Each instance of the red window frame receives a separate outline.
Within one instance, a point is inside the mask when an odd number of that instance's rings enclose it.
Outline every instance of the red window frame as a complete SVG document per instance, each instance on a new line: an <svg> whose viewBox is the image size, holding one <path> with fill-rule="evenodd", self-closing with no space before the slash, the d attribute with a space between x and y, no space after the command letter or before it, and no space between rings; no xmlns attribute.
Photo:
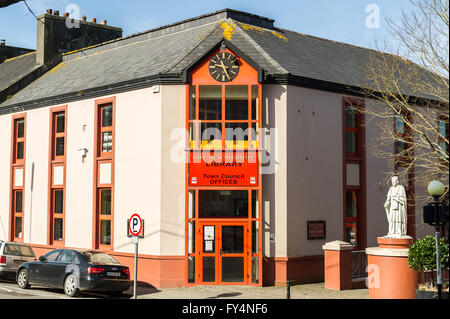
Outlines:
<svg viewBox="0 0 450 319"><path fill-rule="evenodd" d="M116 105L116 97L109 97L111 98L100 99L95 101L95 123L94 143L95 147L94 162L94 187L93 192L94 196L93 205L93 233L92 242L93 249L98 249L104 251L113 250L114 244L114 192L115 142L115 127ZM111 215L101 215L101 189L111 189ZM100 184L100 175L99 164L110 163L111 165L111 182L108 184ZM110 220L110 244L101 244L101 222L104 220ZM103 107L111 107L112 111L112 125L103 127ZM111 141L111 151L103 151L102 145L103 141L103 132L111 132L112 139Z"/></svg>
<svg viewBox="0 0 450 319"><path fill-rule="evenodd" d="M65 245L65 221L66 223L65 215L66 207L65 203L66 197L66 169L67 147L67 139L68 105L56 107L50 109L49 120L49 152L48 175L48 215L47 226L48 232L47 242L49 246L61 247ZM63 191L62 208L62 213L55 213L55 195L56 191ZM62 184L54 185L54 171L55 167L62 167L63 171L63 179ZM58 240L54 238L55 232L55 219L62 219L62 240ZM64 138L64 151L62 155L57 155L57 138ZM64 114L64 128L63 132L58 132L57 124L58 124L57 117L61 115Z"/></svg>
<svg viewBox="0 0 450 319"><path fill-rule="evenodd" d="M11 241L23 242L24 232L25 200L25 189L24 185L25 181L26 146L27 118L27 113L12 115L11 134L11 150L10 173L10 210L9 237ZM21 186L15 186L15 175L16 169L22 169L22 181ZM22 192L21 208L21 212L17 211L17 205L16 197L18 192ZM21 221L20 237L16 236L16 218L21 218L22 222ZM23 143L23 154L22 158L18 158L18 147L19 143ZM23 121L23 136L19 137L19 122Z"/></svg>
<svg viewBox="0 0 450 319"><path fill-rule="evenodd" d="M365 248L367 243L366 232L366 210L365 161L365 132L364 125L365 117L362 111L365 107L365 102L363 99L347 97L343 97L342 102L342 119L343 159L343 235L344 241L351 242L347 235L347 228L353 228L355 235L355 244L353 250L359 250ZM357 164L359 167L359 186L351 185L347 185L347 164ZM358 195L356 216L347 217L347 192L354 192ZM356 132L356 152L347 152L346 147L346 132ZM355 128L346 126L346 106L352 106L356 110L355 114L356 124Z"/></svg>

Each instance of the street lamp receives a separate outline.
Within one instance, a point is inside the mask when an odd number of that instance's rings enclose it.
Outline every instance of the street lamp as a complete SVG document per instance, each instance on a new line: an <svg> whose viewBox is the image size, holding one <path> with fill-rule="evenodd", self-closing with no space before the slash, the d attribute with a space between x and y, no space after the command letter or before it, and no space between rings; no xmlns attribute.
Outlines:
<svg viewBox="0 0 450 319"><path fill-rule="evenodd" d="M438 297L440 299L442 299L442 279L440 257L440 226L442 225L442 221L440 221L440 196L442 196L445 190L443 183L439 181L433 180L435 181L430 182L428 186L428 191L431 196L433 196L434 202L433 201L434 211L434 224L435 228L436 248L436 257L437 275Z"/></svg>

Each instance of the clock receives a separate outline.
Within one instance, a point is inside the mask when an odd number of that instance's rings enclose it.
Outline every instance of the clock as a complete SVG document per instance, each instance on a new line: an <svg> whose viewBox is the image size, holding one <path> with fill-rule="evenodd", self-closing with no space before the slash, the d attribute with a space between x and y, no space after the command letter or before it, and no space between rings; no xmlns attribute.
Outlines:
<svg viewBox="0 0 450 319"><path fill-rule="evenodd" d="M239 62L236 57L232 54L228 52L219 52L210 60L209 65L209 72L212 77L216 80L220 82L227 82L231 81L238 75L239 71Z"/></svg>

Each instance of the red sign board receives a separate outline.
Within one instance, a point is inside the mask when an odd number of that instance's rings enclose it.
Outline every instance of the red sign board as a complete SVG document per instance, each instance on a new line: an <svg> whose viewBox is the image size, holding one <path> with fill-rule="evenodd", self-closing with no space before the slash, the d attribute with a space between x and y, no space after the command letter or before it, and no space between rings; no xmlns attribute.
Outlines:
<svg viewBox="0 0 450 319"><path fill-rule="evenodd" d="M189 186L222 186L226 187L233 186L258 186L258 158L256 152L191 152L189 164Z"/></svg>

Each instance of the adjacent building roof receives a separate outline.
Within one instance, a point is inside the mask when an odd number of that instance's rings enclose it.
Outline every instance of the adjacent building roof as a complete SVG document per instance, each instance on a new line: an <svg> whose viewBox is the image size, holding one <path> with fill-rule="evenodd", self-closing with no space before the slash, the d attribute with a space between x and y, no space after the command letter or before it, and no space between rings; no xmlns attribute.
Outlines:
<svg viewBox="0 0 450 319"><path fill-rule="evenodd" d="M0 65L0 91L7 89L11 85L15 83L22 78L37 68L36 63L36 52L32 52L13 58L7 59L2 63Z"/></svg>
<svg viewBox="0 0 450 319"><path fill-rule="evenodd" d="M273 20L229 9L225 9L202 16L104 43L65 54L61 63L0 105L0 113L13 112L16 107L36 107L64 103L79 99L100 96L163 83L184 83L189 80L187 72L200 59L223 42L250 63L258 68L263 82L271 83L287 83L291 80L300 85L335 91L345 91L351 88L367 88L371 85L367 80L365 67L369 62L372 55L381 53L371 50L273 27ZM24 60L32 58L23 55Z"/></svg>

